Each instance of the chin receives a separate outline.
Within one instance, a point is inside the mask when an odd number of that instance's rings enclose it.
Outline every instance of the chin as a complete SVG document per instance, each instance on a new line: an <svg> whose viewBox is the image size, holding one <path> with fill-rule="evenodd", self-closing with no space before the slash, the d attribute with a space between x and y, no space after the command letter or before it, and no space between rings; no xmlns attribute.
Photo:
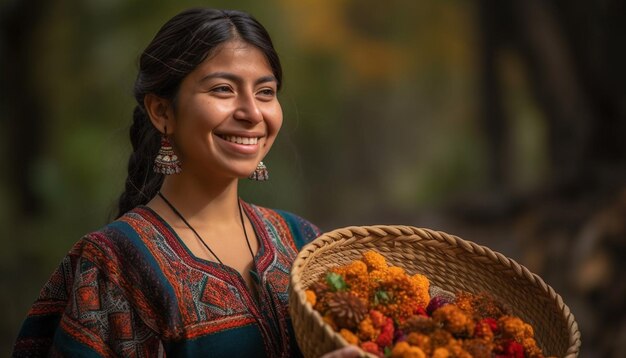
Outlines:
<svg viewBox="0 0 626 358"><path fill-rule="evenodd" d="M245 179L252 175L253 174L256 167L254 169L246 171L238 171L235 173L234 174L237 178L241 179Z"/></svg>

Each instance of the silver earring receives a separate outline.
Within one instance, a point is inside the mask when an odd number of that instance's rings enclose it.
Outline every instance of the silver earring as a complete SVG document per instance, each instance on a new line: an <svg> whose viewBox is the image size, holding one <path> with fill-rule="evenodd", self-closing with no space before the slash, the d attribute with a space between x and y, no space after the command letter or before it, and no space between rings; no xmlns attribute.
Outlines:
<svg viewBox="0 0 626 358"><path fill-rule="evenodd" d="M177 156L173 150L172 146L167 136L167 128L165 127L165 132L162 136L161 141L161 145L156 158L155 157L153 169L155 171L153 172L167 175L176 174L181 172L181 164Z"/></svg>
<svg viewBox="0 0 626 358"><path fill-rule="evenodd" d="M257 166L253 173L249 176L249 179L259 181L265 181L269 179L269 176L267 168L261 160Z"/></svg>

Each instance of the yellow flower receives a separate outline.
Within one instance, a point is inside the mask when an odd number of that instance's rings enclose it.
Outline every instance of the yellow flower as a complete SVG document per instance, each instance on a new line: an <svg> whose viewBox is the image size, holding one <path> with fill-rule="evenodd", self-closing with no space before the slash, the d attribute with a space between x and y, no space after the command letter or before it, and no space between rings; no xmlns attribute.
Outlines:
<svg viewBox="0 0 626 358"><path fill-rule="evenodd" d="M366 265L369 270L382 270L387 268L387 263L385 258L380 254L374 251L368 251L362 254L363 257L362 260Z"/></svg>
<svg viewBox="0 0 626 358"><path fill-rule="evenodd" d="M528 329L527 324L523 322L520 318L512 316L502 316L498 321L498 325L501 329L504 335L513 338L518 342L522 342L524 338L530 337L526 335L529 333ZM532 328L530 331L532 332Z"/></svg>
<svg viewBox="0 0 626 358"><path fill-rule="evenodd" d="M393 275L405 275L406 273L406 272L403 268L396 266L389 266L387 270Z"/></svg>
<svg viewBox="0 0 626 358"><path fill-rule="evenodd" d="M406 342L398 342L394 347L391 352L391 358L425 358L426 356L423 350L418 347L411 346Z"/></svg>
<svg viewBox="0 0 626 358"><path fill-rule="evenodd" d="M360 322L358 330L358 334L359 338L363 341L375 341L379 334L381 330L376 329L373 325L372 319L368 316Z"/></svg>
<svg viewBox="0 0 626 358"><path fill-rule="evenodd" d="M409 343L405 341L401 341L403 342L398 342L393 348L391 353L391 357L394 358L402 358L404 354L410 347Z"/></svg>
<svg viewBox="0 0 626 358"><path fill-rule="evenodd" d="M306 290L305 293L307 302L309 302L310 303L313 308L317 302L315 293L311 290Z"/></svg>
<svg viewBox="0 0 626 358"><path fill-rule="evenodd" d="M450 353L447 348L439 347L434 350L432 357L435 358L448 358L450 357Z"/></svg>
<svg viewBox="0 0 626 358"><path fill-rule="evenodd" d="M428 291L429 283L425 276L419 275L409 276L402 268L396 267L389 267L391 268L373 270L369 272L369 280L370 286L368 296L370 301L375 305L376 309L388 316L396 320L403 320L414 314L417 308L425 308L429 302L430 298Z"/></svg>
<svg viewBox="0 0 626 358"><path fill-rule="evenodd" d="M434 321L439 323L450 332L455 335L463 335L467 334L472 335L474 331L475 324L469 315L464 312L457 305L449 304L441 307L434 311L432 316Z"/></svg>
<svg viewBox="0 0 626 358"><path fill-rule="evenodd" d="M430 301L430 293L429 295L430 281L424 275L416 274L411 277L411 280L414 286L414 291L417 298L417 304L421 307L425 308Z"/></svg>
<svg viewBox="0 0 626 358"><path fill-rule="evenodd" d="M366 264L362 261L356 260L349 264L333 268L331 271L341 275L352 293L363 299L368 300L368 296L369 292L367 268Z"/></svg>
<svg viewBox="0 0 626 358"><path fill-rule="evenodd" d="M418 347L427 353L430 353L431 349L431 344L430 337L427 335L415 332L411 332L407 337L407 342L411 345L417 347Z"/></svg>
<svg viewBox="0 0 626 358"><path fill-rule="evenodd" d="M359 339L354 333L349 330L345 329L341 329L339 333L348 343L354 345L358 345Z"/></svg>

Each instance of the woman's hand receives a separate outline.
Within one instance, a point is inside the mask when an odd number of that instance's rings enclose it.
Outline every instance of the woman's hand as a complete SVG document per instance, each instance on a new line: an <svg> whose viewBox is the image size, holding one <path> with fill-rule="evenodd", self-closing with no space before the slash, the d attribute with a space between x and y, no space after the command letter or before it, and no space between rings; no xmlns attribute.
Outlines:
<svg viewBox="0 0 626 358"><path fill-rule="evenodd" d="M321 358L354 358L361 357L361 352L357 347L353 346L348 346L328 353L322 356Z"/></svg>

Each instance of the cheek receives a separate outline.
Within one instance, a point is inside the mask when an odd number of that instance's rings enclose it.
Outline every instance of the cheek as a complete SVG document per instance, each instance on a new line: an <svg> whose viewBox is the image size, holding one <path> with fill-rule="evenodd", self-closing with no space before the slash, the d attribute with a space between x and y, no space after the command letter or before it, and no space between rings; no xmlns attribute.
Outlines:
<svg viewBox="0 0 626 358"><path fill-rule="evenodd" d="M183 152L183 156L190 153L196 152L200 149L205 147L207 142L211 140L211 135L212 131L219 123L216 119L215 114L209 111L202 111L194 107L188 107L188 109L175 117L176 126L176 130L173 135L177 144L178 150Z"/></svg>
<svg viewBox="0 0 626 358"><path fill-rule="evenodd" d="M265 121L267 128L267 132L268 136L265 143L263 148L265 155L269 152L279 132L282 125L283 119L282 109L279 104L274 108L272 110L265 113Z"/></svg>
<svg viewBox="0 0 626 358"><path fill-rule="evenodd" d="M276 107L273 111L271 118L268 122L268 126L270 131L270 136L276 137L279 131L282 126L283 120L283 116L282 107L278 103Z"/></svg>
<svg viewBox="0 0 626 358"><path fill-rule="evenodd" d="M207 138L210 138L211 132L222 123L227 116L225 111L218 106L203 105L203 106L190 107L184 114L176 118L177 122L177 127L180 131L182 136L187 136L202 141L206 141Z"/></svg>

